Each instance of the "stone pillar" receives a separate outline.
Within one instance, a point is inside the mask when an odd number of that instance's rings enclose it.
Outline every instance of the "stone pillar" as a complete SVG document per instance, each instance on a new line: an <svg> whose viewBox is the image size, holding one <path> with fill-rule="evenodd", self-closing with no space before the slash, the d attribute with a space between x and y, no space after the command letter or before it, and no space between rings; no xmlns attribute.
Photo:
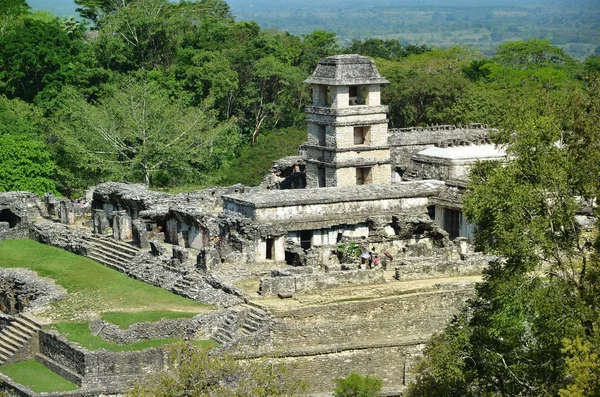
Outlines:
<svg viewBox="0 0 600 397"><path fill-rule="evenodd" d="M178 223L176 218L171 218L166 220L164 234L165 232L165 242L176 245L179 244L178 227Z"/></svg>
<svg viewBox="0 0 600 397"><path fill-rule="evenodd" d="M93 233L103 235L106 233L106 229L109 227L109 222L105 211L100 209L93 209Z"/></svg>
<svg viewBox="0 0 600 397"><path fill-rule="evenodd" d="M45 205L47 211L50 216L59 216L59 200L56 199L52 193L46 193L43 197L43 201Z"/></svg>
<svg viewBox="0 0 600 397"><path fill-rule="evenodd" d="M188 258L188 252L185 248L178 246L173 246L172 251L172 255L173 259L175 259L179 261L179 263L183 263L187 262Z"/></svg>
<svg viewBox="0 0 600 397"><path fill-rule="evenodd" d="M138 219L133 221L132 222L132 235L134 244L140 248L145 249L150 247L149 243L148 234L146 228L146 224Z"/></svg>
<svg viewBox="0 0 600 397"><path fill-rule="evenodd" d="M126 211L122 210L113 212L113 236L116 240L127 241L132 239L132 222L129 216Z"/></svg>
<svg viewBox="0 0 600 397"><path fill-rule="evenodd" d="M75 223L75 216L73 208L73 205L69 199L64 199L60 201L60 205L59 209L60 219L61 223L65 224L69 224L71 225Z"/></svg>
<svg viewBox="0 0 600 397"><path fill-rule="evenodd" d="M274 244L274 259L278 262L284 262L285 260L285 239L283 236L276 238Z"/></svg>
<svg viewBox="0 0 600 397"><path fill-rule="evenodd" d="M211 269L207 260L207 253L205 249L201 249L196 259L196 264L199 269L206 271L210 271Z"/></svg>

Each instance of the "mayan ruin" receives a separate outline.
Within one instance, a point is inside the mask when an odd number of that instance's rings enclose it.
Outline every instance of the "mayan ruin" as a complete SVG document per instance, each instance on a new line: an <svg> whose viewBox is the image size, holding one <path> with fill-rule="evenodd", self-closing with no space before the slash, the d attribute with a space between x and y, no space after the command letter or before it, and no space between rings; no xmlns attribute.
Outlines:
<svg viewBox="0 0 600 397"><path fill-rule="evenodd" d="M325 393L332 388L332 380L353 371L364 371L383 379L386 394L400 393L411 379L410 369L431 334L440 330L473 291L472 287L483 267L494 258L472 251L472 227L462 215L462 200L470 165L479 160L500 161L507 155L489 141L487 125L435 126L425 128L387 129L387 106L380 101L380 86L387 83L371 59L354 54L323 58L306 82L312 86L312 104L306 108L308 135L297 156L278 160L259 187L234 186L172 195L153 191L140 184L102 183L86 193L87 205L75 205L68 200L25 193L0 193L0 240L28 238L82 255L129 276L199 302L215 305L216 311L186 320L145 325L124 332L96 318L89 323L97 336L117 342L200 332L246 360L262 357L289 364L296 376L309 378L310 393ZM8 363L32 357L82 388L89 395L122 393L144 374L160 370L165 363L161 349L124 353L92 352L73 345L59 334L42 330L36 319L37 310L66 292L29 273L14 270L2 272L3 331L0 335L0 361ZM26 336L17 331L25 326L31 332Z"/></svg>

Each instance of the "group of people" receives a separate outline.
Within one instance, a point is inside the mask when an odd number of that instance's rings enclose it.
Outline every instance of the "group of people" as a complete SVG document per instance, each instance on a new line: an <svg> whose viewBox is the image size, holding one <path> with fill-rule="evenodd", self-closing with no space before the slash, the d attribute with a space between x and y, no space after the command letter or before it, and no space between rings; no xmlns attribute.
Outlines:
<svg viewBox="0 0 600 397"><path fill-rule="evenodd" d="M81 207L86 207L90 205L86 200L84 197L80 197L80 198L73 201L73 205Z"/></svg>
<svg viewBox="0 0 600 397"><path fill-rule="evenodd" d="M361 256L361 264L367 264L370 269L374 268L380 265L380 259L377 253L373 254L372 252L363 252Z"/></svg>

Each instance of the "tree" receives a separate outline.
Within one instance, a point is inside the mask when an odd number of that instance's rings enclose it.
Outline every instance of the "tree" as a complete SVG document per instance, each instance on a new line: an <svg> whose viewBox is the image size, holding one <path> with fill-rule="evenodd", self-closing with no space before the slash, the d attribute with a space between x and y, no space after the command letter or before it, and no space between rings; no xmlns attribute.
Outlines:
<svg viewBox="0 0 600 397"><path fill-rule="evenodd" d="M187 106L184 99L171 98L166 90L145 76L137 77L128 76L100 99L97 104L92 105L79 98L69 99L73 92L63 94L67 97L51 128L51 140L60 154L57 159L60 166L81 177L81 183L96 183L107 178L124 181L141 182L149 185L199 182L203 177L203 173L212 161L212 149L215 139L221 135L231 133L231 125L217 123L208 103L200 108ZM87 180L90 174L95 174L95 179Z"/></svg>
<svg viewBox="0 0 600 397"><path fill-rule="evenodd" d="M431 124L443 124L448 122L449 117L448 113L471 83L462 73L463 67L470 63L478 55L459 48L436 50L394 61L378 60L377 64L381 74L390 80L390 84L384 87L382 93L382 100L390 105L390 122L395 127L402 127Z"/></svg>
<svg viewBox="0 0 600 397"><path fill-rule="evenodd" d="M79 40L73 40L57 20L45 21L26 17L21 23L17 24L10 30L0 36L0 93L12 98L19 98L32 103L36 95L47 86L56 83L60 83L63 79L60 72L65 69L78 53L80 45Z"/></svg>
<svg viewBox="0 0 600 397"><path fill-rule="evenodd" d="M75 9L82 17L90 20L95 24L94 28L98 29L106 16L113 14L123 7L135 0L73 0L79 7Z"/></svg>
<svg viewBox="0 0 600 397"><path fill-rule="evenodd" d="M378 395L382 387L382 383L381 379L367 375L368 376L363 376L355 372L351 372L346 378L336 379L336 385L334 392L335 397L374 397Z"/></svg>
<svg viewBox="0 0 600 397"><path fill-rule="evenodd" d="M598 83L591 80L584 91L574 91L566 99L538 90L538 99L515 104L495 140L507 146L509 157L505 164L483 163L473 169L469 190L464 202L466 215L476 226L476 243L479 249L498 255L502 260L492 263L484 273L484 282L476 287L476 296L439 337L434 338L427 350L425 359L418 367L417 381L409 390L408 396L456 395L471 396L494 396L517 395L542 396L582 392L574 395L593 395L600 372L596 357L587 352L599 350L600 301L598 297L600 266L598 256L600 245L596 230L590 234L576 222L576 212L587 202L594 202L600 193L598 152L600 141L600 130L596 121L600 115Z"/></svg>
<svg viewBox="0 0 600 397"><path fill-rule="evenodd" d="M499 45L494 59L503 66L511 67L517 69L526 69L537 68L547 66L561 67L572 63L572 60L558 47L551 45L548 40L540 40L535 38L524 41L516 41L504 43Z"/></svg>
<svg viewBox="0 0 600 397"><path fill-rule="evenodd" d="M285 366L273 364L259 360L237 361L229 354L220 354L205 349L201 349L185 344L172 345L169 359L170 369L167 373L152 377L143 384L138 385L127 394L131 397L155 396L160 397L183 396L222 396L241 397L245 396L264 397L280 397L295 396L303 394L306 388L303 382L291 378Z"/></svg>
<svg viewBox="0 0 600 397"><path fill-rule="evenodd" d="M0 97L0 191L28 191L40 194L48 192L55 192L56 188L53 180L55 165L43 142L39 138L39 129L33 120L39 119L40 115L30 106L17 100L9 100L4 97Z"/></svg>

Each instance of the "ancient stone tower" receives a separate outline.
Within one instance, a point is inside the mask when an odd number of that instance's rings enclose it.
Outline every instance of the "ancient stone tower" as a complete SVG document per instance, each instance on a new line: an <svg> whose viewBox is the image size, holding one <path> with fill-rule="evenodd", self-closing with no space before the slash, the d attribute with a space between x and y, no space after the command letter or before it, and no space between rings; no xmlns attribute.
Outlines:
<svg viewBox="0 0 600 397"><path fill-rule="evenodd" d="M373 61L368 58L357 55L340 55L326 58L320 61L312 75L304 82L312 84L313 99L312 106L307 107L308 141L306 147L307 172L312 176L309 180L310 187L350 186L368 184L387 184L391 182L391 170L388 140L387 106L380 105L380 84L390 83L381 77Z"/></svg>

